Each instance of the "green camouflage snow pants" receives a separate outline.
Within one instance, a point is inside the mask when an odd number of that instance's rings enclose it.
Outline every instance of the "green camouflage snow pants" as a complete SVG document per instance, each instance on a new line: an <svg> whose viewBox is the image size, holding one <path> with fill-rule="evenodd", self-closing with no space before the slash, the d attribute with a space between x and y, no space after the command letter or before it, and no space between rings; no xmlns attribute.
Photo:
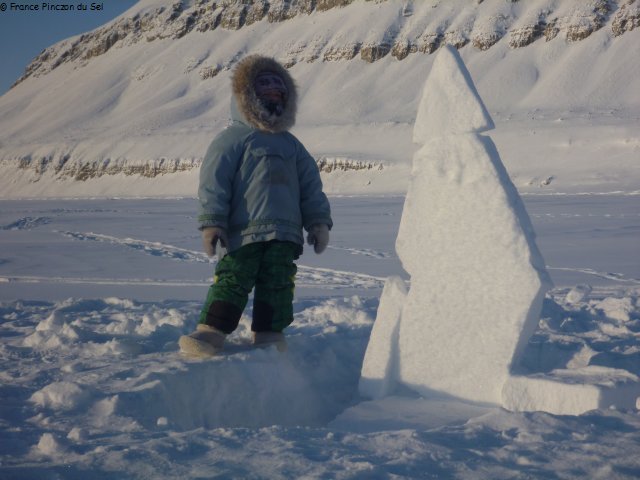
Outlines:
<svg viewBox="0 0 640 480"><path fill-rule="evenodd" d="M226 333L231 333L237 328L243 311L247 303L249 294L254 287L253 315L251 329L255 332L273 331L278 333L293 322L293 311L294 281L297 269L294 261L299 257L300 246L292 242L278 241L270 241L249 244L229 253L222 258L216 267L214 281L210 287L198 322L212 326Z"/></svg>

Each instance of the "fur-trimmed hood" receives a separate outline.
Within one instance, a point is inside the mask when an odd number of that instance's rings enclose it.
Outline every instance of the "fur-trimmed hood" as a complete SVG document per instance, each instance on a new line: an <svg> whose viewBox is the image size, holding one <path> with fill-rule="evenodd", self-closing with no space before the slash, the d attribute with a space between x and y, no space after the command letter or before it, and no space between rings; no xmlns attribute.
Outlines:
<svg viewBox="0 0 640 480"><path fill-rule="evenodd" d="M238 63L232 77L232 90L237 110L247 124L257 129L272 133L278 133L288 131L295 123L297 104L297 91L293 79L285 68L273 58L256 55L250 55ZM258 74L266 71L276 73L283 79L288 91L285 99L284 110L281 115L270 114L261 104L254 90L254 82Z"/></svg>

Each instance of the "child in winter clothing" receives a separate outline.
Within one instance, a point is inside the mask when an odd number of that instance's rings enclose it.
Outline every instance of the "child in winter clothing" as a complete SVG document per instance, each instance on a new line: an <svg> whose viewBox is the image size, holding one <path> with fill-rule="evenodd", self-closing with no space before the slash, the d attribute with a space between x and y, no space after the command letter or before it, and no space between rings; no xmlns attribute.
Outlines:
<svg viewBox="0 0 640 480"><path fill-rule="evenodd" d="M255 344L276 344L280 350L286 346L282 332L293 320L292 302L296 267L294 262L302 252L303 228L308 232L307 240L319 255L327 247L332 222L328 199L324 193L316 163L297 138L288 132L295 122L297 95L295 84L286 69L273 59L252 54L239 63L232 77L232 124L213 140L201 165L199 193L200 206L199 221L206 254L214 256L218 242L229 251L216 266L214 283L209 290L196 332L180 338L179 345L184 352L199 355L212 355L222 349L225 336L236 329L251 290L255 287L254 294L252 330Z"/></svg>

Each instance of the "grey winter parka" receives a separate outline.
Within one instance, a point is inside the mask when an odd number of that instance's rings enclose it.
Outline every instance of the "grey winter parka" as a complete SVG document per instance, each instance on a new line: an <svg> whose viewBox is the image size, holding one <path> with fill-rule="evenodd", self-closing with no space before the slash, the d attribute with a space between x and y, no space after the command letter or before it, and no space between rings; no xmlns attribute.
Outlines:
<svg viewBox="0 0 640 480"><path fill-rule="evenodd" d="M251 243L273 240L290 241L302 246L304 242L302 234L303 227L308 231L313 224L326 224L331 230L332 224L329 201L323 191L317 164L298 139L287 130L295 123L296 95L295 85L288 72L278 63L270 58L253 55L239 63L232 78L233 95L231 112L232 123L213 140L207 151L200 170L199 198L200 206L198 219L200 227L217 226L226 229L229 241L228 250L232 251ZM265 71L275 72L283 78L288 89L284 112L280 115L270 115L260 103L254 91L253 82L257 74Z"/></svg>

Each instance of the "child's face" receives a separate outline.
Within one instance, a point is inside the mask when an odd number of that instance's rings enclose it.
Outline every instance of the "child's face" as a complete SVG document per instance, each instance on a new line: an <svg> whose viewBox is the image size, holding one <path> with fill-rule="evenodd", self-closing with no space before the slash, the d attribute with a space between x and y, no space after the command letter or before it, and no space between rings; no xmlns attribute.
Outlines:
<svg viewBox="0 0 640 480"><path fill-rule="evenodd" d="M287 92L287 88L284 82L280 76L272 72L264 72L257 75L254 82L254 89L259 99L266 103L283 105L284 103Z"/></svg>

